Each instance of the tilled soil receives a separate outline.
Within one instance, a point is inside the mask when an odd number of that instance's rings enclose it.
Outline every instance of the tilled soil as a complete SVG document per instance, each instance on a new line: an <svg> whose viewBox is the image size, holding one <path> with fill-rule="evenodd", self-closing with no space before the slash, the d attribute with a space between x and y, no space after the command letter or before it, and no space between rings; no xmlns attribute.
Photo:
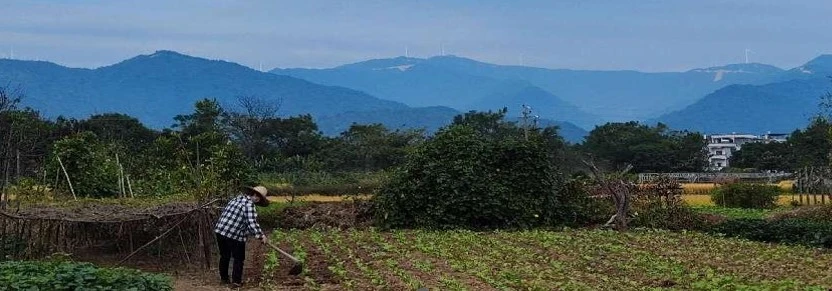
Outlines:
<svg viewBox="0 0 832 291"><path fill-rule="evenodd" d="M310 281L322 287L337 285L339 281L329 268L329 262L326 261L326 257L314 243L310 242L308 238L304 237L300 239L300 244L304 246L307 254L307 259L303 268L303 272L298 276L288 274L293 265L292 261L284 256L279 255L279 268L272 274L262 274L263 279L269 279L273 286L277 286L280 291L284 288L304 290L311 288ZM279 243L278 247L291 254L295 252L289 243L284 241ZM263 259L259 260L262 271L262 266L265 259L266 252L271 251L270 247L259 244L263 249L259 253Z"/></svg>
<svg viewBox="0 0 832 291"><path fill-rule="evenodd" d="M342 229L357 228L366 228L372 225L372 210L369 202L363 201L356 201L352 202L324 202L312 203L291 207L284 209L278 217L277 227L284 229L307 229L317 227L330 227Z"/></svg>

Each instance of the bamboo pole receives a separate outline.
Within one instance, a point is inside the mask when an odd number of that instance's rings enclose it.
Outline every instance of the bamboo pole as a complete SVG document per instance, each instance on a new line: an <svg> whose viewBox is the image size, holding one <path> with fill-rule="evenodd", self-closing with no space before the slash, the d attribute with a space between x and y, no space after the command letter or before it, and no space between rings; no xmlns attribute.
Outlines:
<svg viewBox="0 0 832 291"><path fill-rule="evenodd" d="M124 198L126 196L125 193L124 181L123 174L123 170L120 162L118 153L115 154L116 163L118 167L118 173L119 177L118 180L118 185L120 193L120 198Z"/></svg>
<svg viewBox="0 0 832 291"><path fill-rule="evenodd" d="M21 166L20 161L20 153L19 149L16 149L16 167L15 178L15 182L18 182L20 179Z"/></svg>
<svg viewBox="0 0 832 291"><path fill-rule="evenodd" d="M72 194L75 201L76 200L77 202L77 197L76 195L69 176L59 156L57 159L62 170L65 175L66 178Z"/></svg>
<svg viewBox="0 0 832 291"><path fill-rule="evenodd" d="M131 198L135 198L134 191L133 193L132 185L130 181L129 175L127 175L125 176L128 188Z"/></svg>
<svg viewBox="0 0 832 291"><path fill-rule="evenodd" d="M159 241L166 236L173 230L189 218L193 213L210 205L220 200L221 199L214 199L197 207L187 212L183 213L183 218L178 221L172 226L164 232L150 241L140 247L116 264L120 265L132 257L137 253L155 242Z"/></svg>

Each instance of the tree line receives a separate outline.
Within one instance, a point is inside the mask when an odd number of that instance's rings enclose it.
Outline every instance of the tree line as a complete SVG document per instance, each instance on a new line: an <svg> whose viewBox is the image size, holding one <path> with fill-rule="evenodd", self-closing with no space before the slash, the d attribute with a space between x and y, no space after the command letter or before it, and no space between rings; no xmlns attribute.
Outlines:
<svg viewBox="0 0 832 291"><path fill-rule="evenodd" d="M312 172L340 173L385 171L403 165L416 146L435 138L422 130L390 130L380 124L353 124L338 136L324 136L310 115L278 116L278 105L252 96L240 96L236 105L225 108L214 99L204 99L195 103L192 112L174 117L170 128L150 129L134 117L119 113L96 114L84 119L64 118L48 119L32 108L20 108L21 92L2 87L0 93L0 142L3 146L0 152L0 177L4 191L12 186L47 185L64 193L74 192L77 196L110 197L144 195L164 195L189 191L201 196L233 188L241 184L255 182L259 173ZM552 137L549 145L562 154L557 155L565 173L579 173L582 159L590 158L606 169L616 169L631 165L633 172L658 172L703 171L708 164L704 138L699 133L673 130L662 124L651 126L635 122L603 124L591 131L582 144L569 145L558 135L556 127L548 128L545 135ZM452 124L463 123L484 134L500 133L499 126L532 126L502 121L508 110L483 113L470 112L457 117Z"/></svg>
<svg viewBox="0 0 832 291"><path fill-rule="evenodd" d="M37 185L48 185L63 192L79 196L106 197L145 195L162 195L192 191L197 195L208 195L254 181L256 173L295 171L349 171L368 172L379 171L401 163L409 147L425 139L424 131L415 130L390 130L379 124L363 125L355 124L335 138L323 136L310 115L278 117L275 105L253 97L239 97L239 109L228 111L215 100L206 99L196 102L192 113L174 116L172 126L159 130L149 128L133 117L119 113L96 114L84 119L59 117L51 121L32 108L18 108L22 97L19 92L1 88L0 95L0 175L3 191Z"/></svg>
<svg viewBox="0 0 832 291"><path fill-rule="evenodd" d="M731 167L740 170L746 169L752 171L762 170L767 171L782 171L791 172L806 167L826 167L832 164L830 157L832 150L832 135L832 124L828 118L819 116L814 118L806 128L793 131L785 142L755 143L744 144L741 149L732 155L730 162Z"/></svg>

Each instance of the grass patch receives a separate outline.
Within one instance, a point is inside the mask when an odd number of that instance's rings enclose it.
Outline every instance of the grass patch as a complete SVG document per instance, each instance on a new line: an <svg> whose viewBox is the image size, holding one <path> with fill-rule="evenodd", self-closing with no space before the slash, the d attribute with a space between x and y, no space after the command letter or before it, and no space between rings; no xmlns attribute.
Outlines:
<svg viewBox="0 0 832 291"><path fill-rule="evenodd" d="M733 208L713 206L697 206L692 208L699 213L719 215L731 219L762 219L766 217L771 214L782 210L776 209L755 209Z"/></svg>

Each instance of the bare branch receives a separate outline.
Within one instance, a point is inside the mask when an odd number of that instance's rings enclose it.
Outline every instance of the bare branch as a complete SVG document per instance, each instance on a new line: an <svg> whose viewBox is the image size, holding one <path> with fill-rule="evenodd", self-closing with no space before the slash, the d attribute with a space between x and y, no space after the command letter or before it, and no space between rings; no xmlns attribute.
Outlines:
<svg viewBox="0 0 832 291"><path fill-rule="evenodd" d="M241 95L237 97L238 105L246 116L259 120L263 120L277 117L277 113L283 100L275 101L266 100L253 95Z"/></svg>
<svg viewBox="0 0 832 291"><path fill-rule="evenodd" d="M604 226L608 226L614 222L617 230L626 230L628 226L630 203L634 185L625 179L627 173L633 168L629 165L619 172L614 175L606 174L599 169L592 160L582 160L582 163L588 167L602 192L606 192L604 196L611 196L616 206L616 212Z"/></svg>
<svg viewBox="0 0 832 291"><path fill-rule="evenodd" d="M5 86L0 86L0 112L10 111L16 109L16 107L20 102L24 96L23 89L21 85L13 86L10 83Z"/></svg>

